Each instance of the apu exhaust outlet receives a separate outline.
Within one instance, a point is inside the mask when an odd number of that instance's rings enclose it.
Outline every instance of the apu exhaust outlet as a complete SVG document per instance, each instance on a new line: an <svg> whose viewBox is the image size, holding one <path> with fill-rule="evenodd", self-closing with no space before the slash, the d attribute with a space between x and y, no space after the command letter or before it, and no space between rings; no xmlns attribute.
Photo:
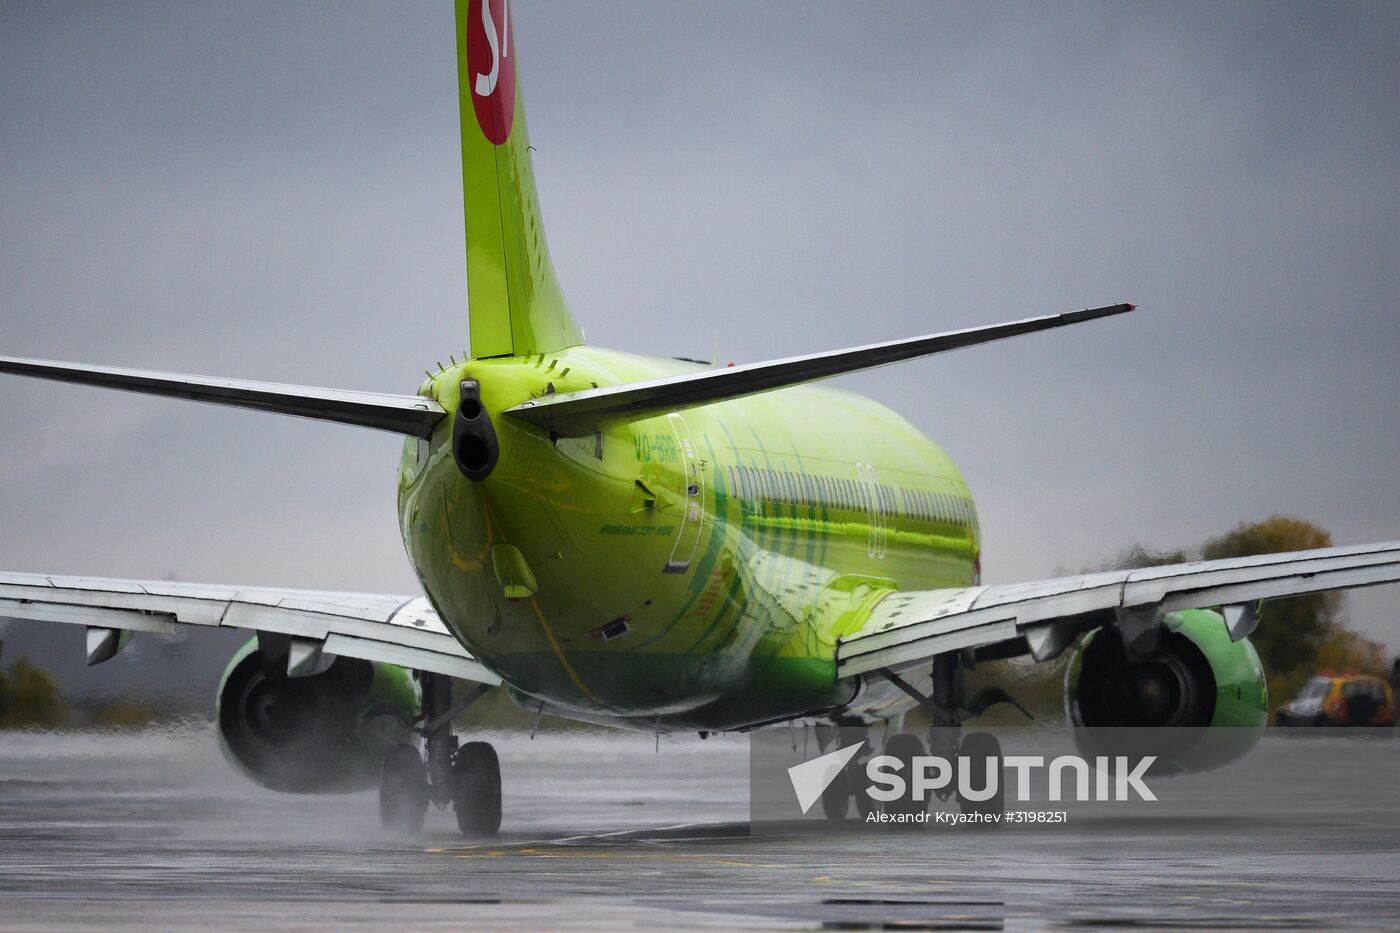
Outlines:
<svg viewBox="0 0 1400 933"><path fill-rule="evenodd" d="M480 383L474 379L464 379L460 385L459 405L453 423L452 449L455 461L463 475L474 482L483 480L491 473L499 458L499 444L490 418L480 398Z"/></svg>

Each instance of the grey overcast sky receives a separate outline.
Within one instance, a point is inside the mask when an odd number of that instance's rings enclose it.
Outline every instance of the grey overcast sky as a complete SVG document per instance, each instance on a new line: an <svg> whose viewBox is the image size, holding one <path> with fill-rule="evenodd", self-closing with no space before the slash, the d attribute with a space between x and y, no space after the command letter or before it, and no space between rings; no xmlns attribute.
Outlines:
<svg viewBox="0 0 1400 933"><path fill-rule="evenodd" d="M988 580L1011 581L1082 569L1134 541L1179 546L1278 512L1328 527L1339 543L1400 538L1400 366L1400 53L1400 3L567 3L521 0L512 6L544 212L559 274L592 343L644 352L752 360L1133 299L1138 314L890 368L842 381L902 411L944 446L970 479L983 519ZM467 330L452 11L449 2L42 2L0 4L0 352L385 391L412 391L426 367L464 349ZM392 502L399 441L374 432L0 376L0 568L412 593ZM1352 624L1400 649L1395 587L1351 596Z"/></svg>

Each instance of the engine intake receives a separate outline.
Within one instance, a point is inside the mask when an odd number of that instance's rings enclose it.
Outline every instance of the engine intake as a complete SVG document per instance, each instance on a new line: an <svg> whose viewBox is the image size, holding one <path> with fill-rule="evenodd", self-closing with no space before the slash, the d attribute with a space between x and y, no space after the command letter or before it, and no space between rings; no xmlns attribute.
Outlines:
<svg viewBox="0 0 1400 933"><path fill-rule="evenodd" d="M1258 655L1247 639L1232 642L1220 613L1201 609L1166 614L1154 651L1141 658L1130 657L1116 630L1099 628L1080 647L1067 672L1065 693L1068 719L1081 752L1088 756L1154 754L1158 759L1152 770L1156 774L1208 770L1238 758L1255 745L1267 721L1267 688Z"/></svg>
<svg viewBox="0 0 1400 933"><path fill-rule="evenodd" d="M389 746L414 741L412 722L419 710L419 688L403 668L342 657L335 658L324 671L304 677L288 677L284 665L259 652L256 638L237 653L227 667L219 689L217 715L219 741L227 758L254 781L271 789L291 793L339 793L364 789L376 785L383 756Z"/></svg>
<svg viewBox="0 0 1400 933"><path fill-rule="evenodd" d="M1093 637L1081 654L1078 687L1070 697L1072 722L1088 727L1208 727L1215 713L1216 684L1209 661L1189 638L1176 632L1162 632L1155 653L1142 659L1130 659L1121 641L1110 633Z"/></svg>

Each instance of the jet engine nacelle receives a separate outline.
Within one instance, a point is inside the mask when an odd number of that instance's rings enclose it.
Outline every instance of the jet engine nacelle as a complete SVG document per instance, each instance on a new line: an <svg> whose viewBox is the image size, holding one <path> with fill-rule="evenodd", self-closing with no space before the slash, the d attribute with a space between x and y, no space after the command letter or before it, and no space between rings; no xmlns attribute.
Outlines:
<svg viewBox="0 0 1400 933"><path fill-rule="evenodd" d="M224 672L216 699L219 742L229 762L256 782L273 790L292 793L339 793L365 789L376 785L385 751L393 745L414 742L413 719L420 713L421 691L407 670L391 665L338 656L319 673L289 678L284 661L276 662L260 651L255 638L236 653Z"/></svg>
<svg viewBox="0 0 1400 933"><path fill-rule="evenodd" d="M1079 751L1086 756L1155 755L1158 759L1150 772L1158 775L1213 769L1241 757L1258 742L1268 719L1267 686L1258 654L1248 640L1231 641L1221 613L1205 610L1189 610L1165 614L1154 650L1140 657L1131 657L1117 631L1108 627L1091 633L1080 646L1067 672L1065 693L1068 717Z"/></svg>

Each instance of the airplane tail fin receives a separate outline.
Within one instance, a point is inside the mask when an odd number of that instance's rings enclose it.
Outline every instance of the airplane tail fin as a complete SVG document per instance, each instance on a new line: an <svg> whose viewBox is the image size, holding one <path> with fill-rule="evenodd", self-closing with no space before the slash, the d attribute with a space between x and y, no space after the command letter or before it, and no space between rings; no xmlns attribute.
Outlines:
<svg viewBox="0 0 1400 933"><path fill-rule="evenodd" d="M584 343L583 332L573 318L555 275L545 238L535 186L523 102L517 78L517 57L509 0L455 0L471 352L473 357L520 356L557 350Z"/></svg>

